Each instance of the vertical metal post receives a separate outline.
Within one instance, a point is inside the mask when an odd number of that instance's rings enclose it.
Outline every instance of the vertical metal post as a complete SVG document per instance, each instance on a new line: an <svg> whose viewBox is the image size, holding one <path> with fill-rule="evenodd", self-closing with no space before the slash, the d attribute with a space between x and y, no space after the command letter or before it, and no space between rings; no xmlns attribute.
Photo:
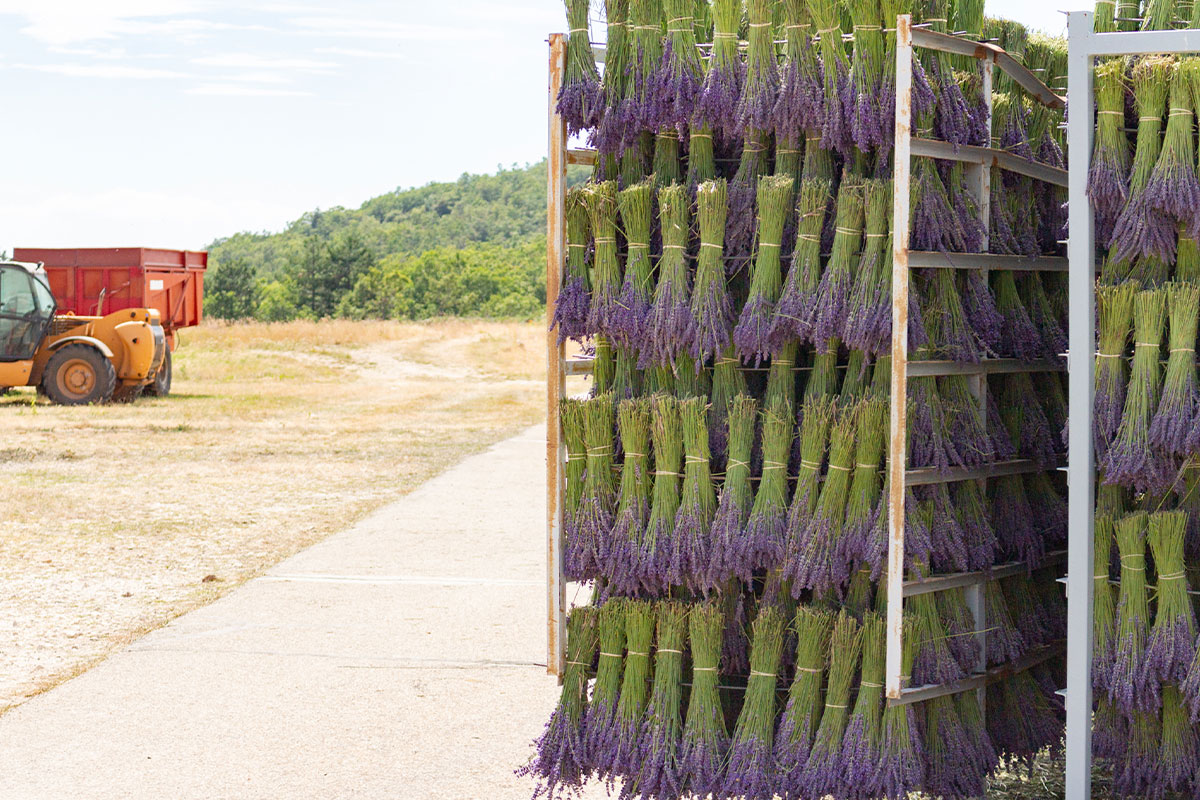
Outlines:
<svg viewBox="0 0 1200 800"><path fill-rule="evenodd" d="M558 343L557 331L548 331L547 336L547 610L547 671L561 679L565 668L565 619L566 591L563 570L563 520L562 503L565 450L560 436L559 405L565 391L564 347ZM565 263L565 193L567 158L566 149L567 137L565 120L557 113L557 99L565 68L565 38L563 34L551 34L549 40L547 222L547 260L546 265L547 313L551 313L560 291Z"/></svg>
<svg viewBox="0 0 1200 800"><path fill-rule="evenodd" d="M886 696L898 700L903 686L901 664L903 602L906 447L907 429L908 290L909 286L908 254L910 237L911 126L912 122L912 15L902 15L897 18L896 69L896 112L894 165L892 302L891 371L891 398L889 416L888 478L889 482L889 525L887 585Z"/></svg>
<svg viewBox="0 0 1200 800"><path fill-rule="evenodd" d="M1068 124L1069 176L1069 428L1068 486L1069 520L1067 599L1068 613L1066 720L1066 800L1088 800L1091 796L1091 742L1092 688L1091 673L1093 593L1094 456L1092 446L1092 413L1095 351L1094 240L1093 217L1086 195L1087 176L1092 149L1093 129L1092 100L1093 94L1092 57L1089 52L1093 32L1091 12L1078 11L1068 14L1068 96L1072 103Z"/></svg>

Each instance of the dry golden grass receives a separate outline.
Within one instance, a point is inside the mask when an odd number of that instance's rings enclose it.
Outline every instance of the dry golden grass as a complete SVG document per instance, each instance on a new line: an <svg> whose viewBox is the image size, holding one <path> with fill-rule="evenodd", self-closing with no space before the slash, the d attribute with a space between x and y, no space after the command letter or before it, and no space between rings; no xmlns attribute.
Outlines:
<svg viewBox="0 0 1200 800"><path fill-rule="evenodd" d="M0 446L0 569L0 619L6 620L0 644L0 710L71 676L124 642L221 593L400 495L466 456L544 419L544 325L450 320L424 324L365 322L211 325L184 332L176 357L173 396L104 407L66 408L46 405L28 388L0 398L0 414L6 434Z"/></svg>

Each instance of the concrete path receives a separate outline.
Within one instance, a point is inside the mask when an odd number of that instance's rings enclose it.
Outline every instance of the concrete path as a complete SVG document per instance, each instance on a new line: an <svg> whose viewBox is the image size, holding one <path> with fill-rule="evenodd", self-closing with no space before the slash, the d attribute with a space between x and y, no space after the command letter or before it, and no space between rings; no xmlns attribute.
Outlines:
<svg viewBox="0 0 1200 800"><path fill-rule="evenodd" d="M86 673L0 717L0 798L23 800L315 798L528 798L533 785L511 774L529 755L528 742L539 733L558 695L555 680L544 673L544 437L540 426L471 458L346 531L304 551L219 601L146 636Z"/></svg>

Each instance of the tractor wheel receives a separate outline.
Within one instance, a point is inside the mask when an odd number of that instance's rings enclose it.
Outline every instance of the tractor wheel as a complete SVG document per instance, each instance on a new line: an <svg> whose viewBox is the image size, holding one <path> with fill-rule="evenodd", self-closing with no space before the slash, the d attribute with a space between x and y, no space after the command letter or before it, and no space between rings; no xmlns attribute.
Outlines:
<svg viewBox="0 0 1200 800"><path fill-rule="evenodd" d="M167 396L170 391L172 380L172 360L171 351L168 349L165 354L164 360L153 380L150 384L146 385L144 390L145 394L152 396L163 397Z"/></svg>
<svg viewBox="0 0 1200 800"><path fill-rule="evenodd" d="M75 343L64 346L51 356L45 368L42 383L47 395L53 402L63 405L79 405L105 403L111 400L116 384L115 371L110 361L99 351L87 344Z"/></svg>

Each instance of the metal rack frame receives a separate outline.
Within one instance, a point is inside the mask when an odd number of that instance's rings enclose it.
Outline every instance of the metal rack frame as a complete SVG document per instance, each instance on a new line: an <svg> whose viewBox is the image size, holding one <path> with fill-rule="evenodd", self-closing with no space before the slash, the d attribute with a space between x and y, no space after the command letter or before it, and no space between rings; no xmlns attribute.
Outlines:
<svg viewBox="0 0 1200 800"><path fill-rule="evenodd" d="M1091 112L1072 115L1068 122L1069 180L1069 229L1068 256L1070 264L1069 385L1069 487L1068 628L1066 714L1066 800L1088 800L1091 796L1093 579L1095 466L1091 431L1096 339L1095 320L1095 256L1094 219L1086 193L1094 132L1094 118ZM1077 11L1068 13L1068 94L1092 108L1094 64L1096 57L1200 52L1200 30L1094 33L1092 11Z"/></svg>
<svg viewBox="0 0 1200 800"><path fill-rule="evenodd" d="M1025 459L997 462L979 467L944 470L907 468L907 386L909 377L966 375L986 420L986 380L989 373L1061 370L1066 366L1054 361L1026 362L1008 359L970 364L943 362L908 362L909 270L916 268L997 269L1062 272L1069 268L1067 259L1051 256L1033 258L982 253L964 254L910 251L910 189L913 157L929 157L966 163L966 179L983 221L985 249L990 218L991 170L996 167L1064 187L1068 184L1068 172L993 148L953 144L913 136L912 93L913 49L919 47L973 57L982 63L982 93L986 101L989 133L992 125L991 92L994 67L999 67L1038 101L1052 108L1064 108L1066 101L1000 48L913 26L911 14L897 19L895 152L893 182L892 360L888 458L889 520L887 599L886 697L891 705L905 704L983 687L1021 669L1028 668L1062 651L1061 644L1044 647L1013 663L989 669L986 660L986 617L983 593L986 582L1025 568L1024 562L977 572L935 576L915 581L905 581L905 496L907 487L1027 473L1055 468ZM905 688L901 668L903 605L907 596L964 587L981 647L981 662L974 674L951 684ZM1056 554L1045 563L1059 563L1065 554Z"/></svg>

